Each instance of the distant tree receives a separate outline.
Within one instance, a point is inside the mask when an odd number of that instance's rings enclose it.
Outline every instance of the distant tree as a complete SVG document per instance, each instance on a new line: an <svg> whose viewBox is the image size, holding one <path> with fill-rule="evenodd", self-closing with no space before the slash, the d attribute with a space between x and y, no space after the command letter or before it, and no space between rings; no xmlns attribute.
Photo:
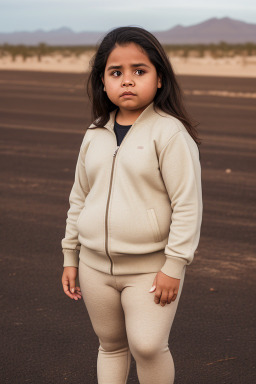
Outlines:
<svg viewBox="0 0 256 384"><path fill-rule="evenodd" d="M44 42L40 42L38 45L36 50L37 54L38 61L41 62L42 56L46 55L48 50L48 46Z"/></svg>
<svg viewBox="0 0 256 384"><path fill-rule="evenodd" d="M24 63L28 57L31 56L31 55L29 47L26 46L22 44L20 45L17 46L18 55L19 54L22 56Z"/></svg>

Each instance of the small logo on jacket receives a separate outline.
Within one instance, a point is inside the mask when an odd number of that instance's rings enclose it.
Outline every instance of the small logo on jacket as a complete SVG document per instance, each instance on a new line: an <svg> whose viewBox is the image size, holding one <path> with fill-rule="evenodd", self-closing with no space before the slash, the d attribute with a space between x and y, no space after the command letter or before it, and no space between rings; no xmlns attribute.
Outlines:
<svg viewBox="0 0 256 384"><path fill-rule="evenodd" d="M144 146L137 146L137 149L144 149Z"/></svg>

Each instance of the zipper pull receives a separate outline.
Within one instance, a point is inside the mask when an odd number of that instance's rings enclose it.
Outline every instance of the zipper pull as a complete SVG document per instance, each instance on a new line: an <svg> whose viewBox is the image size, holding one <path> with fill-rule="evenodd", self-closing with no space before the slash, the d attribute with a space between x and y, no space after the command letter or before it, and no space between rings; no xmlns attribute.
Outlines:
<svg viewBox="0 0 256 384"><path fill-rule="evenodd" d="M119 147L118 145L113 155L113 157L115 157L119 148Z"/></svg>

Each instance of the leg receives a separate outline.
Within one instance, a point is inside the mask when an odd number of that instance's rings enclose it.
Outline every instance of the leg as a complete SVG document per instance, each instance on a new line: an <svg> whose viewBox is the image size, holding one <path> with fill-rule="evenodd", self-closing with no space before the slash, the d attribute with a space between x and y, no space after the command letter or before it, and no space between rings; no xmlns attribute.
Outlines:
<svg viewBox="0 0 256 384"><path fill-rule="evenodd" d="M123 310L121 304L121 298L120 293L117 289L115 283L115 276L109 275L94 269L79 261L79 279L82 296L84 301L94 330L99 339L100 344L97 363L98 384L126 384L130 368L131 360L131 355L128 344L125 326L125 322Z"/></svg>
<svg viewBox="0 0 256 384"><path fill-rule="evenodd" d="M168 341L171 328L175 315L182 289L185 273L185 268L180 282L179 291L176 300L170 304L166 304L164 307L154 302L154 293L148 292L152 285L156 273L152 273L135 275L131 275L129 282L123 290L121 298L122 304L125 314L127 335L131 352L137 364L137 372L140 384L153 384L157 383L166 384L172 384L174 381L175 371L173 359L169 349L169 345Z"/></svg>

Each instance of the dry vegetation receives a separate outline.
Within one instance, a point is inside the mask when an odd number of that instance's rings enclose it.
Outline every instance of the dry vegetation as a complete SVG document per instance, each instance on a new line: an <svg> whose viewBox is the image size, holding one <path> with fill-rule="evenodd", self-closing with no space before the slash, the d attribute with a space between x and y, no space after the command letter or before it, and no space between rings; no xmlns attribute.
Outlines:
<svg viewBox="0 0 256 384"><path fill-rule="evenodd" d="M219 44L204 44L172 45L163 45L165 50L170 57L191 58L189 57L199 58L210 57L216 59L220 58L245 57L256 56L256 44L252 43L240 44L229 44L221 41ZM10 57L14 62L19 55L25 61L31 57L37 57L37 60L40 62L44 56L51 57L72 57L79 58L81 55L95 52L96 46L51 46L44 43L41 43L36 46L18 45L12 45L6 44L0 45L0 58Z"/></svg>
<svg viewBox="0 0 256 384"><path fill-rule="evenodd" d="M252 43L242 44L228 44L223 41L218 44L170 45L163 45L164 48L173 66L174 71L178 74L208 76L223 76L256 77L256 44ZM95 45L87 46L53 46L41 43L36 46L20 45L12 45L6 44L0 45L0 70L15 70L63 72L82 73L90 71L91 60L97 48Z"/></svg>

